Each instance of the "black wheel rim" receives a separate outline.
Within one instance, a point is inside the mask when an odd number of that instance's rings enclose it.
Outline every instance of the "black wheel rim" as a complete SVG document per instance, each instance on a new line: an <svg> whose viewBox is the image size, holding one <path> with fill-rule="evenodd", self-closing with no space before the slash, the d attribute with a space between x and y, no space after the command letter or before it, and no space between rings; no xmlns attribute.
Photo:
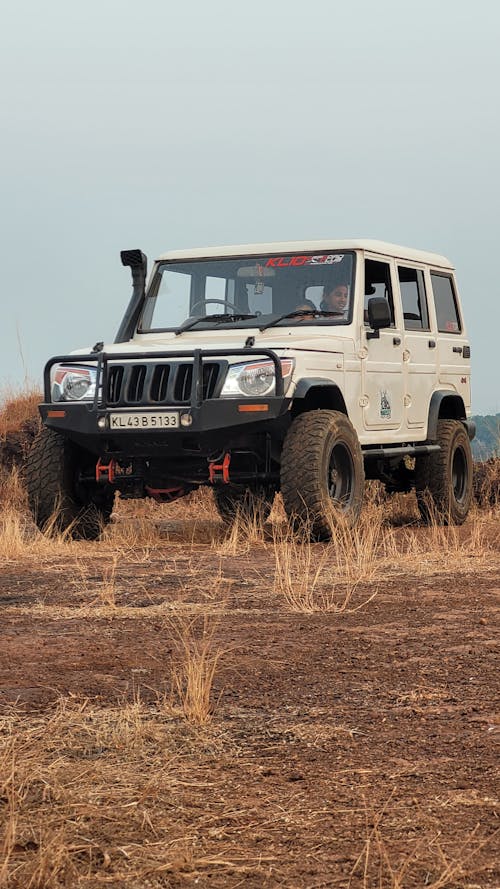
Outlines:
<svg viewBox="0 0 500 889"><path fill-rule="evenodd" d="M344 443L339 442L335 444L331 452L328 468L328 488L329 496L336 506L346 511L352 504L354 493L354 466L351 453Z"/></svg>
<svg viewBox="0 0 500 889"><path fill-rule="evenodd" d="M467 490L467 460L463 448L458 448L454 451L452 465L452 489L454 498L459 504L464 500Z"/></svg>

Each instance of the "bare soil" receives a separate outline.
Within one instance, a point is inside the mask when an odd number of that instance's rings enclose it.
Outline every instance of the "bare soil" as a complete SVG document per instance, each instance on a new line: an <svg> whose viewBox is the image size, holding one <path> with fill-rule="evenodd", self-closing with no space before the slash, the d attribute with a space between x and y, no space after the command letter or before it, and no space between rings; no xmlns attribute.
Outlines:
<svg viewBox="0 0 500 889"><path fill-rule="evenodd" d="M223 526L213 515L179 518L173 508L156 528L154 544L80 543L57 547L42 560L32 555L3 561L0 579L0 704L4 717L0 736L18 783L6 779L0 797L7 832L17 822L0 880L1 886L184 887L401 887L500 887L498 600L500 585L498 513L491 512L486 537L488 550L464 560L450 553L392 565L357 585L353 606L342 613L292 613L273 586L275 565L271 536L229 547ZM212 621L214 651L221 653L211 694L212 718L201 727L185 719L174 680L182 618L193 620L191 631L199 636L201 615ZM422 536L429 532L415 525L410 533ZM460 541L471 532L466 523ZM318 559L324 547L312 548Z"/></svg>

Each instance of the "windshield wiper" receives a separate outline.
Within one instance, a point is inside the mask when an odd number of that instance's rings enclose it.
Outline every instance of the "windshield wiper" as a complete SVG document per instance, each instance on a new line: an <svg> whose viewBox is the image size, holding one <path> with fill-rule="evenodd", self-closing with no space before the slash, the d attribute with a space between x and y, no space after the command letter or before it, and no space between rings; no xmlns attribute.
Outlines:
<svg viewBox="0 0 500 889"><path fill-rule="evenodd" d="M317 309L299 309L290 312L284 313L276 317L258 328L261 332L268 328L276 325L282 320L299 316L324 317L340 317L344 314L331 311L325 311Z"/></svg>
<svg viewBox="0 0 500 889"><path fill-rule="evenodd" d="M186 319L175 332L176 336L191 329L201 322L214 321L221 323L225 321L242 320L258 317L254 314L234 313L225 313L223 314L215 314L198 316Z"/></svg>

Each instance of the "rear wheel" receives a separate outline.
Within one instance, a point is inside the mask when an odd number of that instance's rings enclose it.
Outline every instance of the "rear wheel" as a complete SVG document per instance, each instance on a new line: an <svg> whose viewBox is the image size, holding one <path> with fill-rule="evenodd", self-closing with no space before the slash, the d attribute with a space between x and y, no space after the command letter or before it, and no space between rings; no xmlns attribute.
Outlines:
<svg viewBox="0 0 500 889"><path fill-rule="evenodd" d="M418 458L416 465L416 490L418 506L423 519L428 525L434 521L444 524L463 524L469 511L472 497L473 463L470 442L464 424L456 420L439 420L438 424L437 443L441 446L439 451L425 457Z"/></svg>
<svg viewBox="0 0 500 889"><path fill-rule="evenodd" d="M338 517L352 527L357 521L362 508L364 485L364 469L362 452L356 432L348 418L342 412L326 410L317 410L298 415L293 422L284 441L281 459L281 490L286 512L296 526L309 527L315 539L330 539L333 524Z"/></svg>
<svg viewBox="0 0 500 889"><path fill-rule="evenodd" d="M275 493L274 487L266 486L249 487L230 485L214 487L214 500L220 516L226 524L232 524L238 516L244 520L257 521L263 525L269 517L273 504Z"/></svg>
<svg viewBox="0 0 500 889"><path fill-rule="evenodd" d="M37 525L43 531L55 534L66 531L75 539L95 539L99 536L103 526L109 521L113 507L114 491L104 488L98 488L96 483L94 490L83 488L78 482L79 460L78 450L75 445L57 432L44 428L35 439L28 455L25 474L29 505Z"/></svg>

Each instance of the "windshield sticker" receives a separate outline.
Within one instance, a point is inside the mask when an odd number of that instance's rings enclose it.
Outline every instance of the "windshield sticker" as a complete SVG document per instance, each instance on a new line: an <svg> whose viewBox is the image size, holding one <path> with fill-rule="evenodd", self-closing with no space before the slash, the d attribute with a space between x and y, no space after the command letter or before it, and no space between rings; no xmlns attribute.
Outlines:
<svg viewBox="0 0 500 889"><path fill-rule="evenodd" d="M275 257L269 258L266 262L266 267L278 268L297 267L308 265L330 265L340 263L344 258L344 254L321 254L323 255L307 256L302 255L296 256Z"/></svg>

